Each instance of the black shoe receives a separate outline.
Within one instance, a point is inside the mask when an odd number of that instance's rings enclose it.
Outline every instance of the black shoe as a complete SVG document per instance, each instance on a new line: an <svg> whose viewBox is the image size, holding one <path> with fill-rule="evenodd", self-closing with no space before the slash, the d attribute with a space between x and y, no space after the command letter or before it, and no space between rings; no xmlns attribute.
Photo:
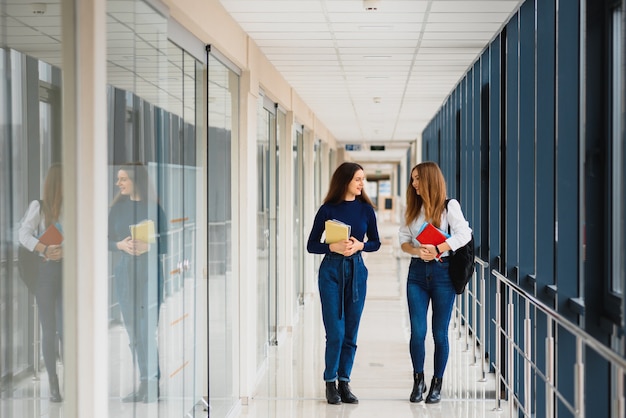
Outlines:
<svg viewBox="0 0 626 418"><path fill-rule="evenodd" d="M143 381L142 381L138 389L122 398L122 402L126 403L133 402L143 402L147 395L147 383Z"/></svg>
<svg viewBox="0 0 626 418"><path fill-rule="evenodd" d="M424 372L420 373L414 373L414 383L412 391L410 395L410 402L415 403L421 402L423 399L423 394L426 389L424 378Z"/></svg>
<svg viewBox="0 0 626 418"><path fill-rule="evenodd" d="M148 383L148 384L145 396L142 400L145 403L153 403L158 401L160 395L160 391L158 381L154 381L153 383L152 381Z"/></svg>
<svg viewBox="0 0 626 418"><path fill-rule="evenodd" d="M326 382L326 398L328 403L336 405L337 404L341 404L341 397L337 389L337 387L334 381L332 382Z"/></svg>
<svg viewBox="0 0 626 418"><path fill-rule="evenodd" d="M442 378L433 377L431 383L431 387L425 402L428 403L437 403L441 401L441 396Z"/></svg>
<svg viewBox="0 0 626 418"><path fill-rule="evenodd" d="M50 399L50 401L55 403L59 403L63 401L63 399L60 393L59 385L57 376L49 376Z"/></svg>
<svg viewBox="0 0 626 418"><path fill-rule="evenodd" d="M338 389L342 403L348 403L353 404L358 403L358 399L351 391L348 381L342 381L340 380L338 384Z"/></svg>

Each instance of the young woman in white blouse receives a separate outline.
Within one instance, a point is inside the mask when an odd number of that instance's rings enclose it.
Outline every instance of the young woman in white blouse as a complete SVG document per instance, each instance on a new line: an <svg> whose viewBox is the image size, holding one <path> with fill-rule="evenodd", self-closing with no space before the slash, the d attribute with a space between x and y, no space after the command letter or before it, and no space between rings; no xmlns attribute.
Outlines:
<svg viewBox="0 0 626 418"><path fill-rule="evenodd" d="M449 265L448 260L449 252L456 250L470 241L472 231L464 217L458 201L450 199L446 207L446 183L439 166L433 162L424 162L415 166L411 171L411 182L407 189L405 220L399 231L399 239L402 250L412 256L407 279L407 295L411 329L410 346L410 355L412 360L414 383L410 398L410 402L421 402L426 388L424 376L425 340L427 329L427 315L428 307L432 302L432 330L435 347L433 377L425 403L438 403L441 398L442 381L449 353L448 329L456 294L448 271ZM450 229L450 235L443 243L436 245L420 243L416 238L421 227L426 221L445 233Z"/></svg>

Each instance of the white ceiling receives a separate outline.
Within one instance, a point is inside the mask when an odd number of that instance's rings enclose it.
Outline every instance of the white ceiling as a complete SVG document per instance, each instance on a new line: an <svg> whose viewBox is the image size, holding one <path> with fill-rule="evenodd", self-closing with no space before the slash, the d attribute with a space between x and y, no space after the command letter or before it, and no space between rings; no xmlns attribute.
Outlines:
<svg viewBox="0 0 626 418"><path fill-rule="evenodd" d="M360 145L363 151L351 152L353 159L360 162L397 162L405 157L408 144L417 138L469 67L522 2L518 0L379 0L377 11L366 11L363 0L220 0L224 7L258 45L261 50L340 143ZM178 82L163 80L167 69L153 63L158 56L155 33L165 34L166 20L141 3L124 0L108 0L108 80L115 85L148 96L144 98L159 105L158 95L165 83L171 91ZM61 26L59 0L42 0L36 4L19 0L5 0L0 19L6 30L0 32L0 45L6 45L60 67L60 38ZM369 152L369 145L385 145L386 151ZM46 4L44 13L34 13L37 4ZM179 100L171 99L164 106L177 108Z"/></svg>
<svg viewBox="0 0 626 418"><path fill-rule="evenodd" d="M258 45L260 49L341 144L360 144L363 151L351 153L355 161L398 161L405 157L408 143L417 138L469 67L522 2L517 0L379 0L377 11L365 11L364 0L220 0L224 7ZM386 145L386 151L369 152L369 145Z"/></svg>

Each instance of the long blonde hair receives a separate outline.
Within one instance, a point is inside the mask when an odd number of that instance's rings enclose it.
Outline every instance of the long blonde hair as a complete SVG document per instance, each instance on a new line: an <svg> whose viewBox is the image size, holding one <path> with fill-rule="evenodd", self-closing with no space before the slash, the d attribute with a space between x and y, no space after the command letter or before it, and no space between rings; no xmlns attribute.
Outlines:
<svg viewBox="0 0 626 418"><path fill-rule="evenodd" d="M413 221L417 219L422 209L426 221L440 228L441 220L441 216L445 208L446 192L446 183L443 175L438 165L434 162L427 161L416 165L411 171L411 176L406 193L406 200L407 206L405 216L406 225L410 225ZM417 173L419 184L419 196L416 192L412 184L412 179L415 172Z"/></svg>
<svg viewBox="0 0 626 418"><path fill-rule="evenodd" d="M62 189L62 167L60 163L54 163L49 169L44 183L42 203L42 211L44 215L45 223L46 227L58 221L60 216L63 196Z"/></svg>

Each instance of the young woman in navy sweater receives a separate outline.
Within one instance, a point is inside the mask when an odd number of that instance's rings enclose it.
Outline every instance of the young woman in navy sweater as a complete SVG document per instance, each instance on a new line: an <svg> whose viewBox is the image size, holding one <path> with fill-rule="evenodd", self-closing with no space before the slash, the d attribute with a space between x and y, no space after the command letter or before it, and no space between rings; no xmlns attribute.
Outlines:
<svg viewBox="0 0 626 418"><path fill-rule="evenodd" d="M157 342L158 324L160 307L163 301L163 284L164 280L161 264L161 259L168 249L166 236L167 228L167 219L149 179L146 167L138 162L120 166L118 171L116 184L119 189L119 193L114 200L109 213L108 228L109 249L113 254L115 267L113 284L129 339L134 364L138 367L140 384L138 388L123 398L122 402L139 402L150 403L158 401L160 372ZM156 235L154 244L131 239L130 227L145 220L153 220Z"/></svg>
<svg viewBox="0 0 626 418"><path fill-rule="evenodd" d="M326 384L326 398L329 404L358 403L348 384L355 356L358 328L364 305L368 272L361 255L362 251L369 252L377 251L381 246L375 212L371 201L364 190L365 175L362 165L346 161L336 169L331 179L328 193L317 213L308 239L307 252L325 255L320 265L318 282L323 320L326 332L325 367L323 377ZM337 220L351 226L351 235L349 239L329 244L321 241L325 226L325 220Z"/></svg>

